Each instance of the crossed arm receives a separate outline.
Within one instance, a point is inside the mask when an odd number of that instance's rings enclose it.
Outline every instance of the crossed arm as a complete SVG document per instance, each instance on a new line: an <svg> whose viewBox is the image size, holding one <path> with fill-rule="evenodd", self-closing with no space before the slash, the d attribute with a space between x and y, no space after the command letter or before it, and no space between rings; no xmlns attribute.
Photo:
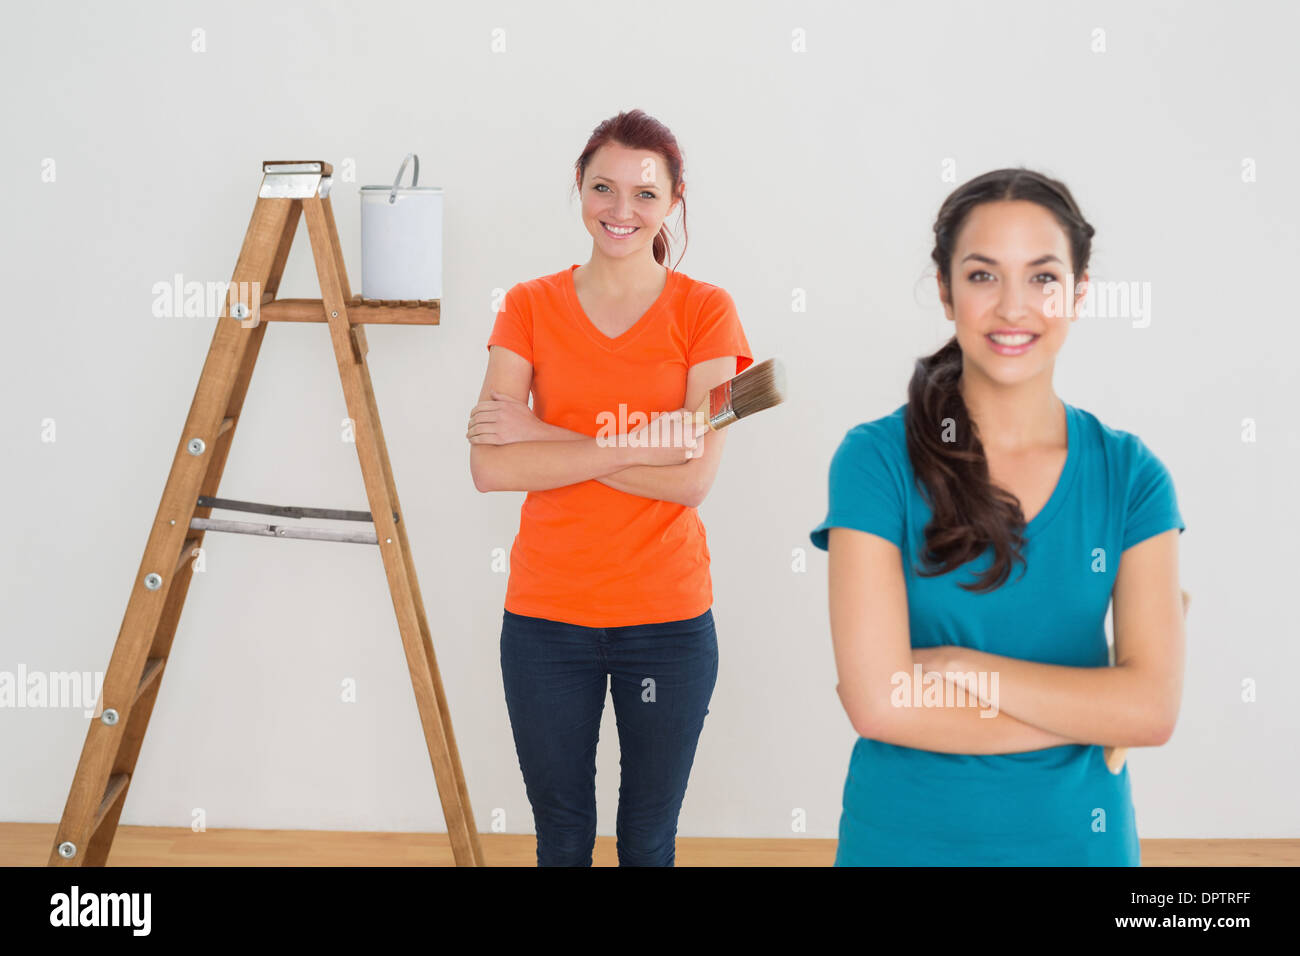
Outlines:
<svg viewBox="0 0 1300 956"><path fill-rule="evenodd" d="M509 490L541 490L593 479L621 492L697 507L708 494L720 464L726 431L707 431L696 439L702 452L699 456L673 466L636 464L632 448L600 448L592 436L538 421L533 426L536 439L499 445L471 444L471 469L480 490L501 490L489 480L490 473L510 474ZM492 347L479 402L490 401L494 392L526 406L532 382L533 366L523 357L498 345ZM684 407L693 409L702 404L711 389L735 376L736 358L732 356L701 361L689 368Z"/></svg>
<svg viewBox="0 0 1300 956"><path fill-rule="evenodd" d="M703 455L680 464L661 466L631 465L611 474L595 476L596 480L617 490L644 497L674 502L696 507L706 496L719 465L725 432L708 431L696 440L703 444ZM553 425L546 425L547 433L541 441L566 441L591 440L588 435ZM689 402L682 407L692 407Z"/></svg>
<svg viewBox="0 0 1300 956"><path fill-rule="evenodd" d="M1177 529L1136 544L1123 553L1113 594L1116 664L1108 667L1068 667L1030 662L954 646L911 649L905 586L899 549L891 541L853 529L830 529L830 606L840 697L858 734L902 746L941 752L976 754L1012 753L1074 743L1119 747L1160 745L1172 735L1181 695L1184 635L1177 565ZM944 675L983 671L998 673L997 696L995 717L982 716L978 707L892 707L892 675L902 672L911 675L913 662ZM976 686L957 676L954 682L975 690Z"/></svg>

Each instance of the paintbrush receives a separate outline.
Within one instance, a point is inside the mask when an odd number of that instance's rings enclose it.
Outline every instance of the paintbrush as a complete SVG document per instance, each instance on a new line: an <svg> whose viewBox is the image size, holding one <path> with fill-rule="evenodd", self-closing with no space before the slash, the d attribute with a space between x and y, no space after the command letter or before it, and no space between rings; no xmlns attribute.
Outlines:
<svg viewBox="0 0 1300 956"><path fill-rule="evenodd" d="M786 377L784 365L779 358L771 358L751 366L731 379L711 389L705 402L693 413L695 424L706 424L716 432L734 422L781 403L786 399Z"/></svg>

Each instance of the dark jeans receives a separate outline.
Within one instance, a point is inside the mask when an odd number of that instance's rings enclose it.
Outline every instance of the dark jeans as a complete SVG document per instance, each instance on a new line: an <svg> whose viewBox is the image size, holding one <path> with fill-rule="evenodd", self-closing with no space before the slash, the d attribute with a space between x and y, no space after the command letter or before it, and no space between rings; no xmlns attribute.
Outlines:
<svg viewBox="0 0 1300 956"><path fill-rule="evenodd" d="M538 866L591 866L596 830L595 759L600 722L608 686L612 692L620 746L620 783L616 829L619 866L673 866L677 822L696 748L717 675L718 653L712 610L683 621L604 628L592 628L504 612L501 639L501 664L507 706L519 761L536 826Z"/></svg>

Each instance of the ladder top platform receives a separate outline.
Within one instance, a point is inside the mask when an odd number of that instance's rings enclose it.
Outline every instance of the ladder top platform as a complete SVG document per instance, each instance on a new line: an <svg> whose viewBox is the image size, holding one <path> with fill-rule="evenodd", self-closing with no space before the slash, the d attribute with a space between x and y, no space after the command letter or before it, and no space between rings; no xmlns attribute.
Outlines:
<svg viewBox="0 0 1300 956"><path fill-rule="evenodd" d="M327 176L332 175L332 164L321 160L312 161L296 160L298 161L264 161L262 165L264 173L269 172L304 172L315 171Z"/></svg>

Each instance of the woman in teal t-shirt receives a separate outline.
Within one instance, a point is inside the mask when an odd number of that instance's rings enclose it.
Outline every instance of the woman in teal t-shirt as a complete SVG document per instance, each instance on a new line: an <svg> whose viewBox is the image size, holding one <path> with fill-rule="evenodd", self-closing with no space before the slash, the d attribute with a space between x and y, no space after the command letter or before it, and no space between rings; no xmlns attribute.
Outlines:
<svg viewBox="0 0 1300 956"><path fill-rule="evenodd" d="M829 554L830 614L841 700L858 734L845 784L836 865L1139 865L1140 854L1127 765L1115 775L1106 766L1102 748L1162 745L1173 731L1181 693L1184 636L1178 570L1178 535L1184 528L1170 474L1142 441L1057 398L1051 385L1055 360L1084 294L1092 232L1065 185L1023 168L989 172L958 188L943 204L934 227L939 292L956 334L942 349L918 362L905 406L849 430L830 463L828 516L810 535ZM1104 620L1113 597L1114 666L1109 666Z"/></svg>

